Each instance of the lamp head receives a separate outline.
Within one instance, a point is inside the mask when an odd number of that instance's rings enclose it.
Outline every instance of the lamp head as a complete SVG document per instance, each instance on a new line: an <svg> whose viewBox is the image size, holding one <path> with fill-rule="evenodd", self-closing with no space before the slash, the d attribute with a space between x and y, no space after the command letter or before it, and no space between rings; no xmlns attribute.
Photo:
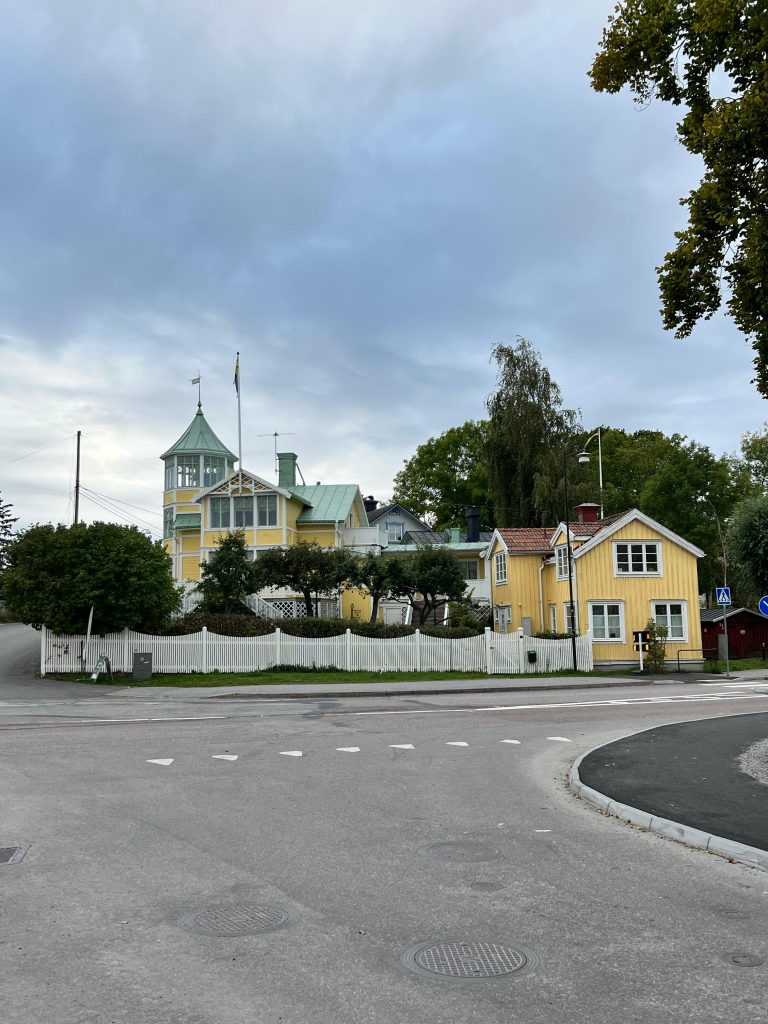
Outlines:
<svg viewBox="0 0 768 1024"><path fill-rule="evenodd" d="M579 464L586 464L590 462L590 454L586 451L582 451L577 454L577 459Z"/></svg>

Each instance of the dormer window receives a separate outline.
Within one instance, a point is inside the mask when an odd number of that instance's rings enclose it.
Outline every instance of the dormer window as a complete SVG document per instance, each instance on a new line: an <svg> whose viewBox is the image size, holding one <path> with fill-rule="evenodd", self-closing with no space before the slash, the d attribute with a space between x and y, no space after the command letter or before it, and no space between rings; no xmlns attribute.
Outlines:
<svg viewBox="0 0 768 1024"><path fill-rule="evenodd" d="M614 559L615 575L619 576L628 575L646 575L657 576L661 575L661 544L657 542L628 542L628 543L614 543Z"/></svg>
<svg viewBox="0 0 768 1024"><path fill-rule="evenodd" d="M388 540L393 543L397 543L401 542L404 534L404 524L401 522L391 521L387 523L387 528Z"/></svg>
<svg viewBox="0 0 768 1024"><path fill-rule="evenodd" d="M566 544L558 546L555 550L556 556L556 571L557 579L564 579L568 578L568 550Z"/></svg>

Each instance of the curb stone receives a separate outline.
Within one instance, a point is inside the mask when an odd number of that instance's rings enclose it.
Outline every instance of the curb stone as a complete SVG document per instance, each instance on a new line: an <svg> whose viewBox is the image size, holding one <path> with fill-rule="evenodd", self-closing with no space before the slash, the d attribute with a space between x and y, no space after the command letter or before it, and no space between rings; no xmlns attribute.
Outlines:
<svg viewBox="0 0 768 1024"><path fill-rule="evenodd" d="M655 834L749 866L768 871L768 851L738 843L650 813L614 800L608 796L593 789L582 782L579 773L579 766L584 758L606 744L600 745L584 753L573 764L569 772L569 787L574 794L587 801L600 810Z"/></svg>

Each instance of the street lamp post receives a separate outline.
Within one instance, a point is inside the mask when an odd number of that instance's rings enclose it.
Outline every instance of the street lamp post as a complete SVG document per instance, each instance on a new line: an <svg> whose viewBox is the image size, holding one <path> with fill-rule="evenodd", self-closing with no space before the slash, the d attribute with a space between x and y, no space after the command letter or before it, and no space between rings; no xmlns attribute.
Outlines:
<svg viewBox="0 0 768 1024"><path fill-rule="evenodd" d="M573 586L572 550L570 536L569 518L570 508L568 485L568 460L569 456L577 458L579 464L587 464L590 460L589 453L584 450L577 453L564 450L563 457L565 512L564 522L566 534L567 562L569 591L570 626L573 672L577 672L576 628Z"/></svg>

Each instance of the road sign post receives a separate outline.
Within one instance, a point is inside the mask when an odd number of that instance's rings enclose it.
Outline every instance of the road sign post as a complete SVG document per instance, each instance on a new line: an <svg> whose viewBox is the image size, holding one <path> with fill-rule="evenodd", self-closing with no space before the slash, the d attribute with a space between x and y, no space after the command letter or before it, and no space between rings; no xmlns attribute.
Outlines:
<svg viewBox="0 0 768 1024"><path fill-rule="evenodd" d="M640 658L639 669L640 673L644 671L644 652L649 650L649 634L647 630L638 630L633 632L633 650L639 652Z"/></svg>
<svg viewBox="0 0 768 1024"><path fill-rule="evenodd" d="M726 585L716 588L716 596L717 604L723 608L723 627L725 648L726 664L726 678L730 678L729 643L727 624L727 609L731 604L731 589Z"/></svg>

